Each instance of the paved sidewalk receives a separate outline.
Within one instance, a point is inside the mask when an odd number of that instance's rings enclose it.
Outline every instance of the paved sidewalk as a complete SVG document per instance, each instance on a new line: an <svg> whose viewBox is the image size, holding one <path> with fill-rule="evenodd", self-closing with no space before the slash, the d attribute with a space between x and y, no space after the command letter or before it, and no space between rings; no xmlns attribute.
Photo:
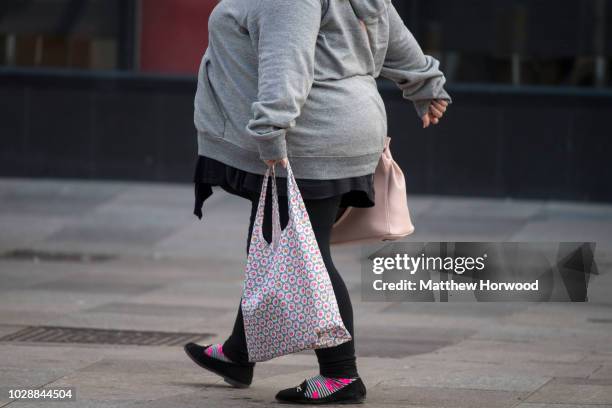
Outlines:
<svg viewBox="0 0 612 408"><path fill-rule="evenodd" d="M583 304L557 303L535 304L511 303L364 303L360 297L359 246L334 248L334 259L353 295L359 370L368 388L368 407L502 407L541 408L612 407L612 221L612 206L554 202L424 197L412 197L410 202L417 230L410 241L596 241L600 274L589 283L595 302ZM0 179L0 338L30 327L42 326L167 332L210 333L206 341L222 340L230 331L240 296L250 204L217 188L205 206L202 222L192 215L192 190L190 185L52 180ZM245 390L232 389L188 360L179 346L99 344L93 334L93 344L32 341L0 341L0 407L230 407L273 406L276 390L296 384L317 371L314 353L301 353L258 365L253 386ZM76 387L77 402L46 403L8 400L8 388Z"/></svg>

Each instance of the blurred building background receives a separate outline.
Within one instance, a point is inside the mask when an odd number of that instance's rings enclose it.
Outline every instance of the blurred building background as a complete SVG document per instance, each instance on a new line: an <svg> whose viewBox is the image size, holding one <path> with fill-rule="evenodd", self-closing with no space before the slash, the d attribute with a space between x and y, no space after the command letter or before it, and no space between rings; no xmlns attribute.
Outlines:
<svg viewBox="0 0 612 408"><path fill-rule="evenodd" d="M394 4L426 52L440 59L455 103L441 125L423 131L410 103L404 101L393 84L381 79L378 85L387 104L392 153L404 170L412 193L612 201L611 128L607 119L612 113L612 0L394 0ZM192 119L197 67L207 44L207 20L216 0L3 0L0 4L0 176L190 181L196 154L196 142Z"/></svg>

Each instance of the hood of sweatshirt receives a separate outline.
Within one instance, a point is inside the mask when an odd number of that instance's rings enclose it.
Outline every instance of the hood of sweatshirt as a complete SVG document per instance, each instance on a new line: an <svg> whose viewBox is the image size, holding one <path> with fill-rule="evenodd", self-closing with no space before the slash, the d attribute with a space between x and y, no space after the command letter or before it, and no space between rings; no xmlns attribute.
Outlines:
<svg viewBox="0 0 612 408"><path fill-rule="evenodd" d="M354 11L358 18L366 22L377 17L381 14L387 9L389 0L349 0L350 3Z"/></svg>

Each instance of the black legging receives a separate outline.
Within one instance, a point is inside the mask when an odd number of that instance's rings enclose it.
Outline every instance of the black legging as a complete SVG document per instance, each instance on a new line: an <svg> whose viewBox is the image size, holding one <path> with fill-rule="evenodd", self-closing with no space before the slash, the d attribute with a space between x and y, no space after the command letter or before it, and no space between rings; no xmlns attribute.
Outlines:
<svg viewBox="0 0 612 408"><path fill-rule="evenodd" d="M342 278L333 263L330 248L330 236L332 227L339 209L341 195L328 198L304 201L324 262L328 271L344 325L354 339L353 316L353 311L348 291ZM356 364L354 341L352 340L335 347L315 350L320 368L320 374L327 377L338 378L349 378L358 376ZM241 309L240 306L232 333L223 345L223 349L228 358L237 363L252 366L254 363L249 363ZM272 229L271 224L271 183L268 183L268 189L264 213L263 234L266 241L271 242ZM279 190L279 210L282 229L286 226L288 221L288 206L286 192ZM259 195L253 195L251 199L252 205L248 237L246 250L248 255L251 236L259 199Z"/></svg>

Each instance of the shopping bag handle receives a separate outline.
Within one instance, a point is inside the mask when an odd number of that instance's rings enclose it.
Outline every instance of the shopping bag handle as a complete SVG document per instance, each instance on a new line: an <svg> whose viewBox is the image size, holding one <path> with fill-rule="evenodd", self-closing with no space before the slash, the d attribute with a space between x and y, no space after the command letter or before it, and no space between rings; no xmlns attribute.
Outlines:
<svg viewBox="0 0 612 408"><path fill-rule="evenodd" d="M264 211L267 194L268 180L271 176L272 182L272 240L269 246L274 250L276 249L281 237L282 231L280 220L278 197L275 167L276 163L267 168L262 185L256 216L253 233L257 235L262 242L267 243L263 236L263 227ZM296 209L292 208L292 198L294 194L294 189L298 189L289 163L287 163L287 194L289 213L289 220L286 228L290 226L291 220L295 217Z"/></svg>
<svg viewBox="0 0 612 408"><path fill-rule="evenodd" d="M271 167L272 191L272 220L273 224L272 233L272 240L271 244L273 250L276 248L280 239L281 231L280 215L278 197L276 178L275 168L276 162ZM263 218L262 223L263 225Z"/></svg>

